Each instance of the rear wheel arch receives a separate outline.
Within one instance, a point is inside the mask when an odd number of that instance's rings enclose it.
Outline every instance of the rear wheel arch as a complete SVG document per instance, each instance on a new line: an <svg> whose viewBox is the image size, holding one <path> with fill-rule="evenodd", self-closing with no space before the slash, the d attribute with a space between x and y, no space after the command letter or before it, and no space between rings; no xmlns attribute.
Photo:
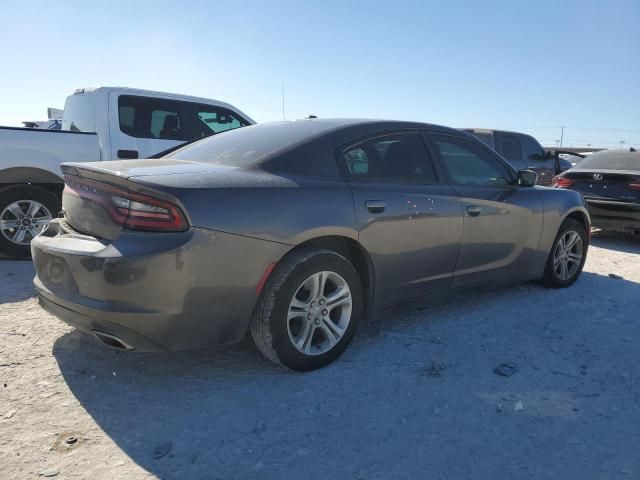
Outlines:
<svg viewBox="0 0 640 480"><path fill-rule="evenodd" d="M351 262L359 275L364 297L364 314L366 318L372 314L374 302L375 282L374 267L370 256L366 249L357 241L348 237L335 235L337 236L323 236L310 239L298 245L286 254L288 255L302 248L310 247L323 249L332 251L341 255Z"/></svg>

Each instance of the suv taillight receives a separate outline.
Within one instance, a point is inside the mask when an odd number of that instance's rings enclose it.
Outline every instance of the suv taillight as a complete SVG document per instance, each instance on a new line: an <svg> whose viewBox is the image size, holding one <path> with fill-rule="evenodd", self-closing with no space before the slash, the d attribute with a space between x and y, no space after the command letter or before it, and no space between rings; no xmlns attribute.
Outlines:
<svg viewBox="0 0 640 480"><path fill-rule="evenodd" d="M127 229L135 230L173 232L184 231L188 229L188 223L181 209L172 203L162 199L143 194L131 192L123 188L71 175L65 175L65 184L64 193L85 199L99 204L104 208L115 223Z"/></svg>
<svg viewBox="0 0 640 480"><path fill-rule="evenodd" d="M569 188L576 183L575 181L564 177L559 176L555 176L552 180L552 186L558 188Z"/></svg>
<svg viewBox="0 0 640 480"><path fill-rule="evenodd" d="M628 184L628 187L634 190L640 190L640 182L636 181Z"/></svg>

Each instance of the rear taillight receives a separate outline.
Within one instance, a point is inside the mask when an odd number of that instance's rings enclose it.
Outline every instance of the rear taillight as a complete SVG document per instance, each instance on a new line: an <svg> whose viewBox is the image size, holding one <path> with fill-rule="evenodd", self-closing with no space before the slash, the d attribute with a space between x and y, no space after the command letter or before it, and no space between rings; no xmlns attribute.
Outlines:
<svg viewBox="0 0 640 480"><path fill-rule="evenodd" d="M552 186L558 188L569 188L576 183L575 181L564 177L558 176L552 178Z"/></svg>
<svg viewBox="0 0 640 480"><path fill-rule="evenodd" d="M634 190L640 190L640 182L633 182L628 184L628 187Z"/></svg>
<svg viewBox="0 0 640 480"><path fill-rule="evenodd" d="M102 183L71 175L66 175L64 193L85 199L99 204L106 210L113 221L125 228L133 230L158 231L184 231L188 229L187 220L179 207L168 201L144 194L130 192L125 189L108 184Z"/></svg>

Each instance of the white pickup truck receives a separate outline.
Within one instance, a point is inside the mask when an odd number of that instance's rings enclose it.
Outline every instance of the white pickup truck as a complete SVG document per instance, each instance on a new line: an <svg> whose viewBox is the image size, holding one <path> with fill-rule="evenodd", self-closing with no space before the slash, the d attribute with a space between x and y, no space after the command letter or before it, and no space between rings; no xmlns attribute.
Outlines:
<svg viewBox="0 0 640 480"><path fill-rule="evenodd" d="M0 252L10 256L28 256L30 252L30 241L60 209L60 199L64 184L59 167L62 162L83 162L118 159L146 158L193 140L221 132L255 123L251 118L232 105L214 100L167 93L115 87L102 87L90 89L80 89L68 97L65 104L61 130L52 130L0 127Z"/></svg>

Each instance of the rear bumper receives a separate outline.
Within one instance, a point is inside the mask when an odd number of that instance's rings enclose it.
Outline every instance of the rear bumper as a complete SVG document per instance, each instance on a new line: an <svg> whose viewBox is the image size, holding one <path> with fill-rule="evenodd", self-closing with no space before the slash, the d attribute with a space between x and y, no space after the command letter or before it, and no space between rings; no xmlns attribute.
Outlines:
<svg viewBox="0 0 640 480"><path fill-rule="evenodd" d="M592 226L604 229L625 232L635 232L640 231L640 204L587 198L586 200L588 209L592 220Z"/></svg>
<svg viewBox="0 0 640 480"><path fill-rule="evenodd" d="M101 333L118 338L125 344L138 351L181 351L237 342L245 335L257 297L255 288L268 265L278 260L289 249L285 245L208 230L194 228L187 232L173 234L139 233L126 232L110 243L69 231L61 221L55 219L46 230L31 243L36 275L34 282L41 306L65 322L87 333Z"/></svg>
<svg viewBox="0 0 640 480"><path fill-rule="evenodd" d="M105 333L117 338L122 342L124 349L130 349L145 352L152 352L167 351L167 349L142 336L118 323L106 320L104 317L108 317L104 311L98 313L102 318L95 318L79 312L72 309L73 305L62 306L54 301L55 297L45 290L38 287L37 277L35 283L40 306L45 310L71 326L79 330L89 334L94 335Z"/></svg>

